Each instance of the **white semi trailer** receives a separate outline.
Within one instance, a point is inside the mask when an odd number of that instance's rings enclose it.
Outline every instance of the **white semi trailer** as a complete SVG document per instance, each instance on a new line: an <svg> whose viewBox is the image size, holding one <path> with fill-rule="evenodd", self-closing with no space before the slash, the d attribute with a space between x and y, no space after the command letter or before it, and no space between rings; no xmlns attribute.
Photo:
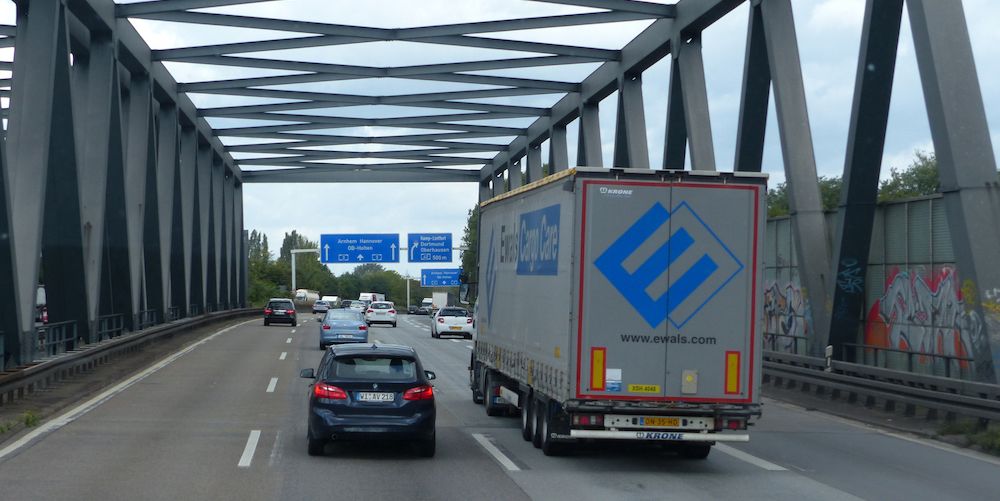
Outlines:
<svg viewBox="0 0 1000 501"><path fill-rule="evenodd" d="M475 402L485 404L487 415L521 414L523 437L550 455L579 440L636 440L674 443L685 457L705 458L715 442L749 440L747 428L760 414L763 246L766 176L759 174L578 168L565 171L481 204L477 336L470 366L470 384Z"/></svg>

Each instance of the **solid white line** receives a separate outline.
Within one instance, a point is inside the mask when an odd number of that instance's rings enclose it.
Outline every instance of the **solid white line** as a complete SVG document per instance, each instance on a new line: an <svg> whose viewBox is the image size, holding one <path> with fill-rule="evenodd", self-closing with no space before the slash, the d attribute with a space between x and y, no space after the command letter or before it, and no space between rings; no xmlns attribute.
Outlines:
<svg viewBox="0 0 1000 501"><path fill-rule="evenodd" d="M279 357L279 360L285 360L287 356L287 352L282 352Z"/></svg>
<svg viewBox="0 0 1000 501"><path fill-rule="evenodd" d="M278 379L277 377L272 377L274 378L271 378L266 390L267 393L273 393L275 390Z"/></svg>
<svg viewBox="0 0 1000 501"><path fill-rule="evenodd" d="M260 430L252 430L249 435L247 442L242 455L238 463L238 467L245 468L249 467L251 464L255 450L258 444L261 432Z"/></svg>
<svg viewBox="0 0 1000 501"><path fill-rule="evenodd" d="M735 458L769 471L787 471L786 468L749 454L740 450L727 445L717 443L714 447L721 452Z"/></svg>
<svg viewBox="0 0 1000 501"><path fill-rule="evenodd" d="M286 344L290 344L292 342L292 338L290 337L286 339Z"/></svg>
<svg viewBox="0 0 1000 501"><path fill-rule="evenodd" d="M40 436L50 433L72 422L138 382L168 365L184 355L216 337L237 327L260 320L253 319L223 329L163 359L139 373L108 389L80 405L43 424L18 440L0 451L0 460L15 452Z"/></svg>
<svg viewBox="0 0 1000 501"><path fill-rule="evenodd" d="M485 436L481 434L475 433L471 435L476 441L508 471L520 471L520 468L510 459L505 455Z"/></svg>

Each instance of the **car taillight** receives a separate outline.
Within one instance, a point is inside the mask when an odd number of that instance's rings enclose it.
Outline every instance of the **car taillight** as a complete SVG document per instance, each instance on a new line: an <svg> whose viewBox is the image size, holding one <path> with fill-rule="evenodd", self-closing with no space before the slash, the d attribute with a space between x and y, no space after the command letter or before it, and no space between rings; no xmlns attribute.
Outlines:
<svg viewBox="0 0 1000 501"><path fill-rule="evenodd" d="M369 328L365 325L361 325L360 327L359 325L359 330L364 331L365 331Z"/></svg>
<svg viewBox="0 0 1000 501"><path fill-rule="evenodd" d="M374 313L374 310L370 309L369 310L368 308L367 313Z"/></svg>
<svg viewBox="0 0 1000 501"><path fill-rule="evenodd" d="M264 311L265 314L268 315L272 314L272 309L268 308L267 307Z"/></svg>
<svg viewBox="0 0 1000 501"><path fill-rule="evenodd" d="M313 393L316 398L335 400L342 400L347 399L347 393L342 389L335 386L318 383L315 384Z"/></svg>
<svg viewBox="0 0 1000 501"><path fill-rule="evenodd" d="M389 310L388 313L390 314L394 314L397 312L394 310Z"/></svg>
<svg viewBox="0 0 1000 501"><path fill-rule="evenodd" d="M444 318L442 317L438 317L437 321L440 323L444 323Z"/></svg>
<svg viewBox="0 0 1000 501"><path fill-rule="evenodd" d="M331 326L326 324L325 323L322 327L323 330L330 330L331 328Z"/></svg>
<svg viewBox="0 0 1000 501"><path fill-rule="evenodd" d="M471 324L473 323L473 319L471 318L467 318L467 324Z"/></svg>
<svg viewBox="0 0 1000 501"><path fill-rule="evenodd" d="M412 401L421 400L428 400L434 398L433 387L429 385L424 385L407 390L403 395L403 399Z"/></svg>

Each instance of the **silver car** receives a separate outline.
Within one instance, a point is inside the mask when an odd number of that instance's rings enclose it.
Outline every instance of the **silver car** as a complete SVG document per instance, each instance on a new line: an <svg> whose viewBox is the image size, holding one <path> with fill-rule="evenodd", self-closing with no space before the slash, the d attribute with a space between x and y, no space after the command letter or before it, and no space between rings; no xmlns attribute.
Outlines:
<svg viewBox="0 0 1000 501"><path fill-rule="evenodd" d="M319 329L319 343L320 349L324 349L329 345L343 343L368 343L368 326L362 313L348 309L333 309L326 312Z"/></svg>

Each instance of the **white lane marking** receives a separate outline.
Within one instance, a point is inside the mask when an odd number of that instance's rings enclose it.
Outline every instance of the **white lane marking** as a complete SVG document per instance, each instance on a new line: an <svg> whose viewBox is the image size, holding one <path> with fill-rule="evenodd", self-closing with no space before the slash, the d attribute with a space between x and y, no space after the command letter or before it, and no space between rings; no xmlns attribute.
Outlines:
<svg viewBox="0 0 1000 501"><path fill-rule="evenodd" d="M469 345L466 345L467 348L471 350L475 349L472 347L474 346Z"/></svg>
<svg viewBox="0 0 1000 501"><path fill-rule="evenodd" d="M261 432L260 430L252 430L249 435L246 445L238 463L238 467L245 468L249 467L251 464L255 450L258 444L260 438Z"/></svg>
<svg viewBox="0 0 1000 501"><path fill-rule="evenodd" d="M450 339L450 341L456 343L460 343L461 341L457 339Z"/></svg>
<svg viewBox="0 0 1000 501"><path fill-rule="evenodd" d="M505 455L485 436L481 434L475 433L471 435L476 441L508 471L520 471L520 468L510 459Z"/></svg>
<svg viewBox="0 0 1000 501"><path fill-rule="evenodd" d="M286 344L290 344L292 342L292 338L290 337L286 339Z"/></svg>
<svg viewBox="0 0 1000 501"><path fill-rule="evenodd" d="M292 334L294 334L296 331L296 329L293 329L289 332Z"/></svg>
<svg viewBox="0 0 1000 501"><path fill-rule="evenodd" d="M282 352L279 357L279 360L285 360L287 356L287 352Z"/></svg>
<svg viewBox="0 0 1000 501"><path fill-rule="evenodd" d="M716 444L715 448L721 452L735 458L769 471L787 471L786 468L749 454L740 450L724 444Z"/></svg>
<svg viewBox="0 0 1000 501"><path fill-rule="evenodd" d="M167 357L139 373L108 389L80 405L43 424L12 444L0 450L0 460L15 452L37 438L56 430L72 422L138 382L173 362L177 359L216 337L237 327L260 320L252 319L223 329Z"/></svg>
<svg viewBox="0 0 1000 501"><path fill-rule="evenodd" d="M280 446L281 442L281 432L279 429L276 433L275 441L269 459L269 466L274 466L277 460L279 460L282 454L282 451Z"/></svg>
<svg viewBox="0 0 1000 501"><path fill-rule="evenodd" d="M274 378L271 378L266 390L267 393L273 393L275 390L278 379L277 377L272 377Z"/></svg>

